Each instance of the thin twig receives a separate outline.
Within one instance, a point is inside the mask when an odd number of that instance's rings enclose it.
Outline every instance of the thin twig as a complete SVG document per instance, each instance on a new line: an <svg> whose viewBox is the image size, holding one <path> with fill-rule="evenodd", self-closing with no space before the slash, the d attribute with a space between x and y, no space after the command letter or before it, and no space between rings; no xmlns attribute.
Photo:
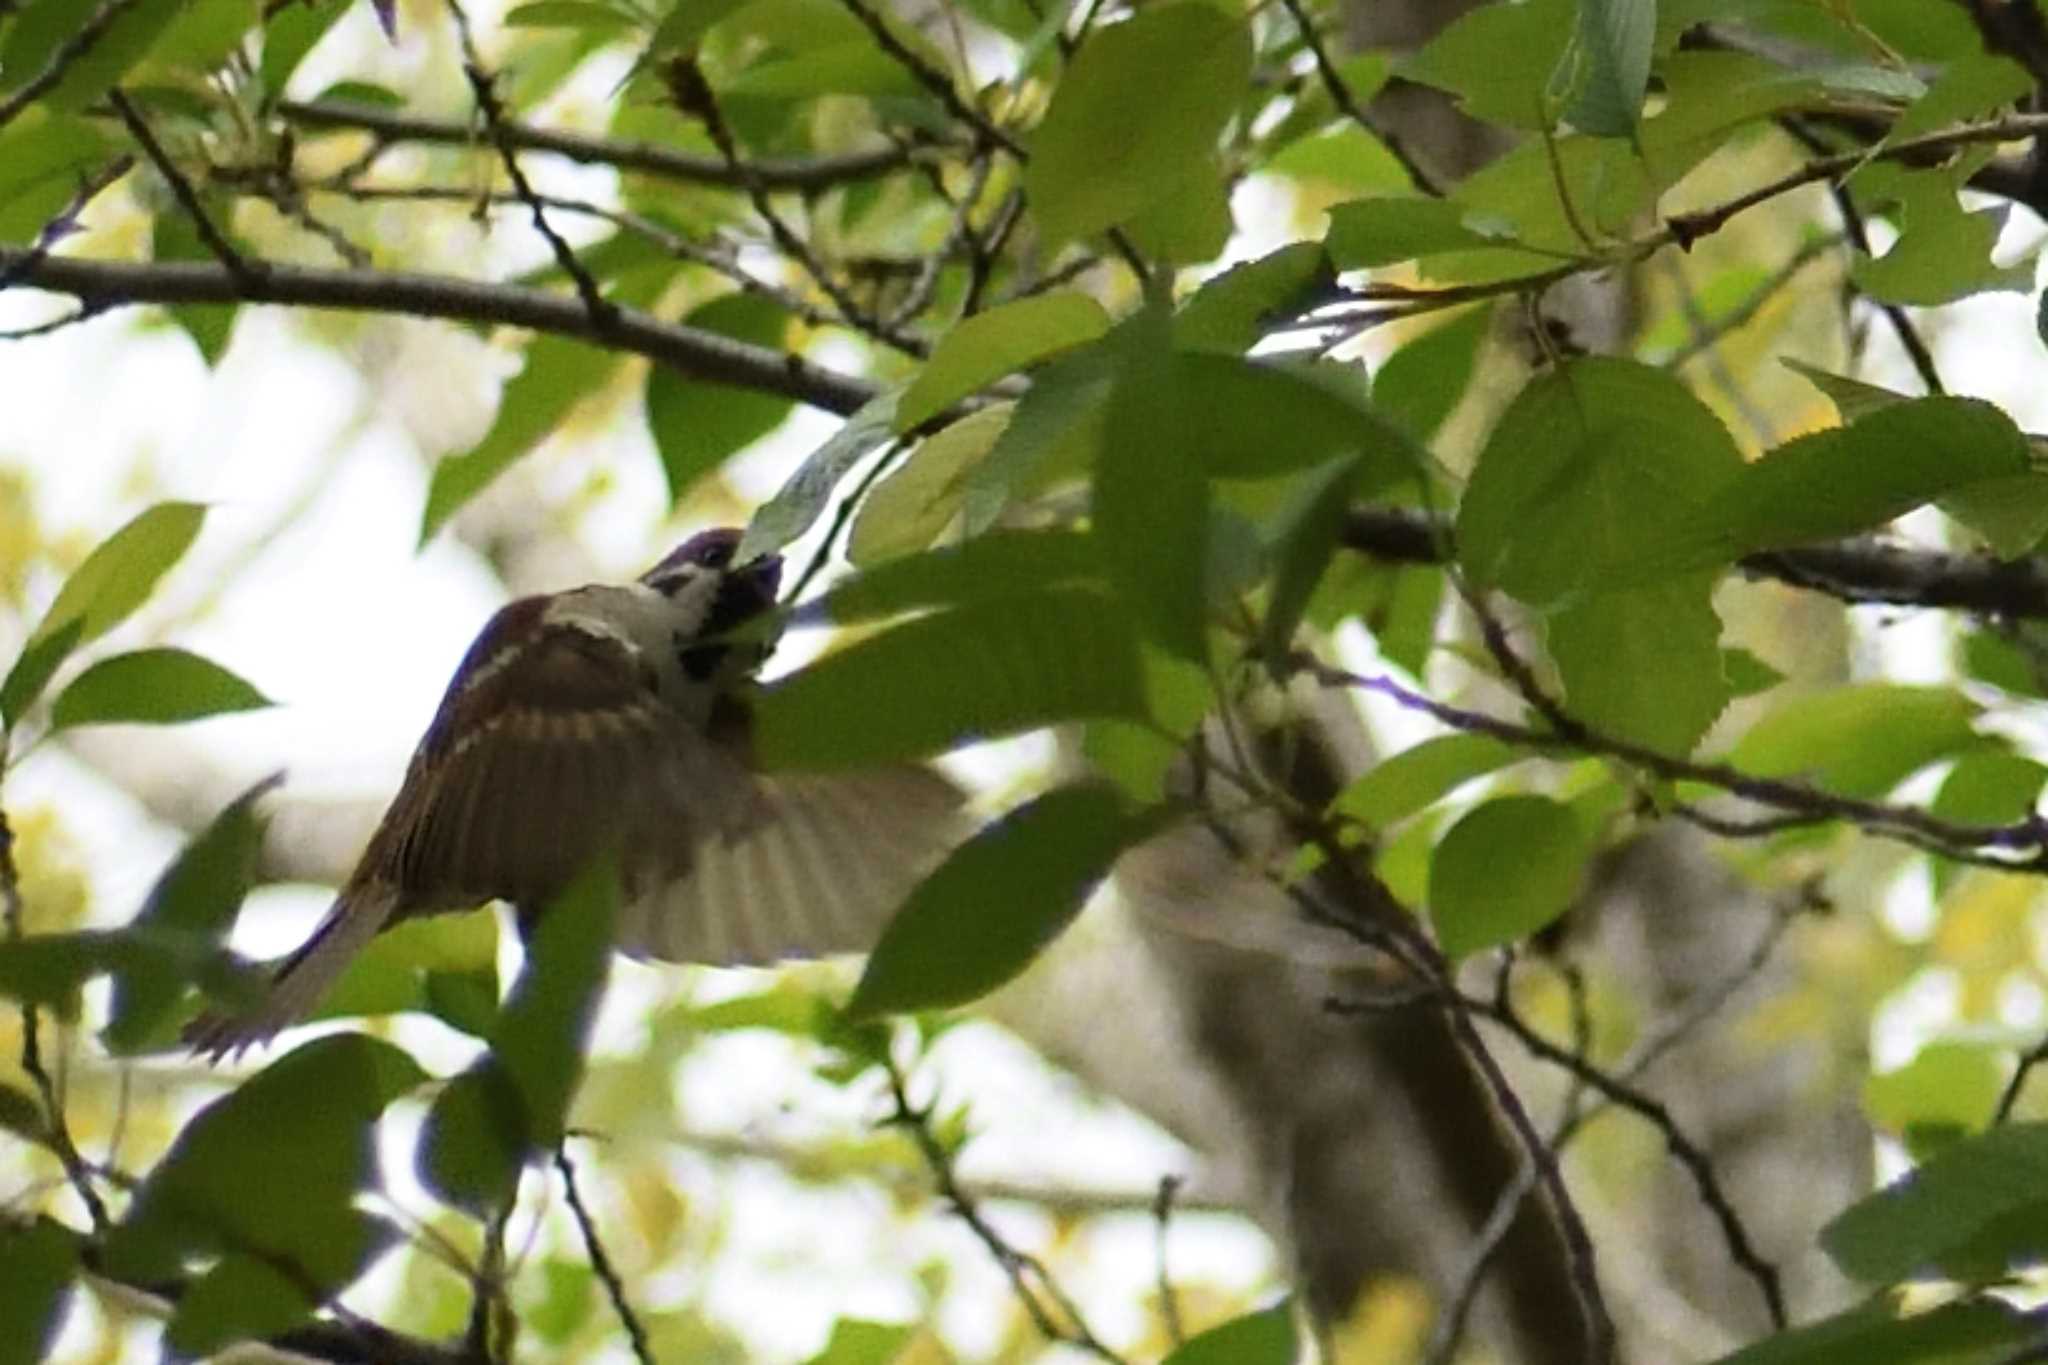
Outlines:
<svg viewBox="0 0 2048 1365"><path fill-rule="evenodd" d="M100 5L52 54L41 70L25 82L0 104L0 130L4 128L34 103L55 88L72 65L94 49L119 17L137 5L140 0L103 0Z"/></svg>
<svg viewBox="0 0 2048 1365"><path fill-rule="evenodd" d="M985 1247L1005 1273L1018 1300L1047 1341L1063 1342L1112 1365L1125 1365L1123 1358L1096 1337L1075 1305L1041 1261L1013 1246L993 1227L957 1179L949 1153L930 1128L929 1111L915 1107L909 1099L907 1077L891 1056L882 1059L894 1106L889 1122L908 1132L931 1173L939 1195Z"/></svg>
<svg viewBox="0 0 2048 1365"><path fill-rule="evenodd" d="M563 1181L566 1199L583 1241L593 1270L604 1286L613 1308L626 1330L634 1356L643 1365L656 1365L655 1357L644 1327L629 1302L623 1282L602 1243L594 1220L582 1201L574 1168L565 1145L555 1152L555 1165Z"/></svg>
<svg viewBox="0 0 2048 1365"><path fill-rule="evenodd" d="M1324 44L1317 28L1300 0L1282 0L1310 52L1319 78L1336 108L1387 149L1423 194L1440 198L1447 192L1444 179L1426 165L1398 132L1373 119L1358 101Z"/></svg>
<svg viewBox="0 0 2048 1365"><path fill-rule="evenodd" d="M1170 1174L1161 1178L1154 1204L1156 1282L1163 1321L1169 1342L1176 1348L1185 1343L1186 1335L1177 1295L1169 1272L1168 1249L1170 1222L1182 1181L1180 1177Z"/></svg>
<svg viewBox="0 0 2048 1365"><path fill-rule="evenodd" d="M213 220L194 185L169 155L143 117L123 91L116 87L109 91L109 101L124 125L153 166L168 184L176 200L191 221L203 245L235 279L246 287L254 283L260 274L259 267L239 252Z"/></svg>
<svg viewBox="0 0 2048 1365"><path fill-rule="evenodd" d="M1946 392L1930 349L1904 308L1896 303L1872 299L1879 307L1930 395L1939 395ZM1853 246L1866 257L1873 257L1874 253L1863 215L1844 182L1831 179L1828 188L1842 222L1845 234ZM1805 129L1797 119L1788 118L1781 121L1781 126L1813 154L1825 152L1825 144Z"/></svg>
<svg viewBox="0 0 2048 1365"><path fill-rule="evenodd" d="M747 198L780 250L798 264L834 305L846 325L905 349L915 349L920 343L865 312L806 242L783 218L771 202L766 184L745 172L736 139L724 117L716 96L693 62L678 57L663 65L663 74L678 110L697 118L728 165L739 175Z"/></svg>
<svg viewBox="0 0 2048 1365"><path fill-rule="evenodd" d="M395 313L529 328L647 356L696 378L782 395L840 415L850 414L878 395L878 386L866 379L821 367L799 356L665 320L623 306L611 327L599 330L578 300L553 291L512 284L397 271L358 271L261 262L260 279L238 281L216 263L89 260L56 254L23 270L20 283L73 296L96 309L142 303L261 303ZM0 270L8 269L28 255L24 249L0 247Z"/></svg>
<svg viewBox="0 0 2048 1365"><path fill-rule="evenodd" d="M35 1087L45 1111L44 1136L47 1146L58 1158L70 1186L86 1209L95 1231L104 1235L110 1225L109 1214L94 1184L90 1166L78 1150L68 1128L62 1097L46 1066L41 1049L39 1008L32 1003L22 1002L20 1065ZM14 851L15 835L4 808L0 808L0 925L9 940L18 940L25 936L25 910Z"/></svg>
<svg viewBox="0 0 2048 1365"><path fill-rule="evenodd" d="M755 159L736 166L723 158L692 154L661 144L541 128L508 117L499 126L504 141L517 150L549 152L582 164L600 164L680 182L742 188L749 178L772 190L817 191L889 175L914 163L917 150L905 145L828 157ZM406 142L463 147L474 145L474 128L466 122L428 118L345 101L329 100L308 103L285 101L276 106L276 113L296 126L323 131L362 131L376 138L378 148Z"/></svg>
<svg viewBox="0 0 2048 1365"><path fill-rule="evenodd" d="M529 209L533 226L546 242L559 268L569 276L583 305L598 330L607 330L617 317L617 306L604 298L602 289L568 243L548 220L545 210L519 163L516 149L503 132L504 112L495 90L495 77L484 69L466 11L459 0L446 0L454 18L463 55L463 69L487 137L495 148L516 195Z"/></svg>

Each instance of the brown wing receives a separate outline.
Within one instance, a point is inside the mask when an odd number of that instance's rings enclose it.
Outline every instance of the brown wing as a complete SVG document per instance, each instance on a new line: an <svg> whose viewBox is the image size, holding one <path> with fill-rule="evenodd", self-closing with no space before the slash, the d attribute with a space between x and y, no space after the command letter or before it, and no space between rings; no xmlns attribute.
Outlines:
<svg viewBox="0 0 2048 1365"><path fill-rule="evenodd" d="M836 776L757 777L752 817L726 835L700 842L685 875L645 889L622 908L618 943L630 954L669 960L751 965L789 957L869 950L910 891L968 831L962 793L953 783L930 769L906 765Z"/></svg>
<svg viewBox="0 0 2048 1365"><path fill-rule="evenodd" d="M693 843L748 822L752 782L738 763L711 744L656 694L654 674L629 643L567 622L548 622L546 599L524 599L503 609L481 635L411 762L403 787L366 853L360 875L398 886L401 915L461 906L496 897L527 905L542 903L607 845L620 849L630 874L650 864L675 872L687 859Z"/></svg>

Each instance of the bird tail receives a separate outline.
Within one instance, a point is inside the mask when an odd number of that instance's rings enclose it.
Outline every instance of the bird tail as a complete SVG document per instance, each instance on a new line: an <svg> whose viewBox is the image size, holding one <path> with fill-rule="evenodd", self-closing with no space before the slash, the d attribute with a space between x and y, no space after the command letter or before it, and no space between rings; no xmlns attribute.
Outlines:
<svg viewBox="0 0 2048 1365"><path fill-rule="evenodd" d="M185 1030L182 1038L190 1047L217 1062L263 1042L310 1013L352 960L388 922L397 903L396 890L375 884L346 888L307 941L279 965L260 1000L238 1014L201 1013Z"/></svg>

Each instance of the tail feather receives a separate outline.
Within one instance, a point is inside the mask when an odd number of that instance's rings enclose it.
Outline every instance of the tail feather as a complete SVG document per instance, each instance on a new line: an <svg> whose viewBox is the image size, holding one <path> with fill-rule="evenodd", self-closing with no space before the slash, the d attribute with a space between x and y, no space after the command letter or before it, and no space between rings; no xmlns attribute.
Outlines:
<svg viewBox="0 0 2048 1365"><path fill-rule="evenodd" d="M359 887L345 891L307 941L278 967L262 999L235 1016L209 1013L197 1016L184 1032L184 1042L216 1062L262 1043L311 1012L357 954L389 922L398 897L387 887Z"/></svg>

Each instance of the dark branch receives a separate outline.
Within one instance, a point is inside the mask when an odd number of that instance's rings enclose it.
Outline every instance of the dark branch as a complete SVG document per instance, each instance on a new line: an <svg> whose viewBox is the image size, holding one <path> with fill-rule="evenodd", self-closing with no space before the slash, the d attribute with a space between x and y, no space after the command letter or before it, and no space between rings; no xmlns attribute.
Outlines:
<svg viewBox="0 0 2048 1365"><path fill-rule="evenodd" d="M1744 573L1827 594L1846 602L1957 610L2008 619L2048 619L2048 566L2035 559L2004 561L1984 555L1967 555L1898 546L1868 536L1746 556L1737 565ZM1408 509L1365 507L1352 509L1341 542L1350 550L1389 562L1425 565L1445 564L1448 526Z"/></svg>
<svg viewBox="0 0 2048 1365"><path fill-rule="evenodd" d="M832 157L758 159L734 167L722 158L683 152L659 144L545 129L508 118L501 126L504 143L517 150L551 152L580 163L601 164L685 182L743 188L748 176L775 190L817 190L887 175L913 163L913 151L901 145ZM388 143L409 142L472 147L477 141L475 129L465 122L399 114L371 106L342 101L284 102L277 105L277 113L296 126L324 131L362 131Z"/></svg>
<svg viewBox="0 0 2048 1365"><path fill-rule="evenodd" d="M530 328L646 356L699 379L778 394L839 415L849 415L880 392L872 382L812 364L803 358L621 307L612 323L600 327L576 297L524 286L405 272L371 272L296 266L264 261L258 279L237 281L223 266L208 262L131 263L57 256L29 262L27 249L0 247L0 274L19 272L19 283L74 297L91 310L145 303L259 303L342 310L391 313Z"/></svg>

